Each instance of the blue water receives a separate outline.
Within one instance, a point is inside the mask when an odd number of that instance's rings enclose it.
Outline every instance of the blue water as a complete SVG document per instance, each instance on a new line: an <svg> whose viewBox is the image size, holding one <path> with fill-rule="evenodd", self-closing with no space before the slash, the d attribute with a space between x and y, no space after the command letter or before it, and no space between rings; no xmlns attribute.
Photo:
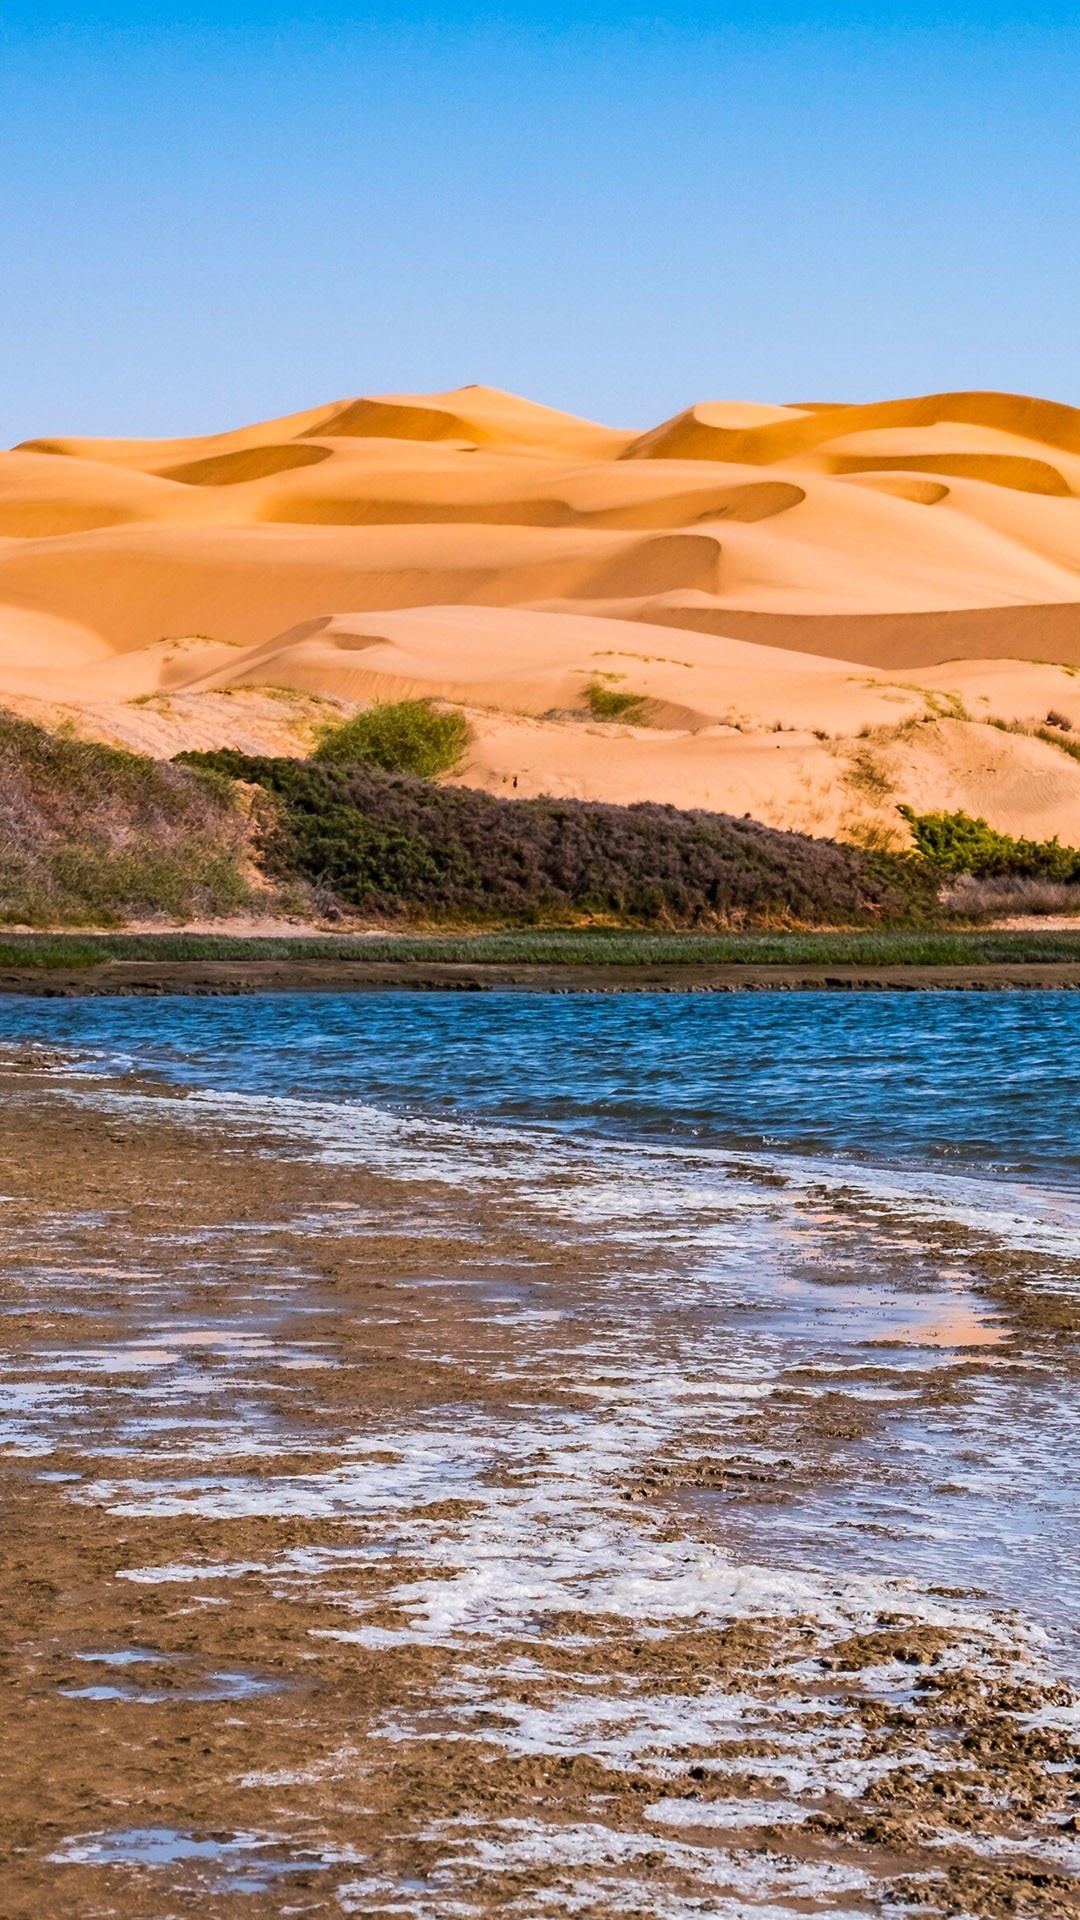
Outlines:
<svg viewBox="0 0 1080 1920"><path fill-rule="evenodd" d="M545 1124L587 1133L677 1139L889 1163L933 1165L1080 1187L1080 996L1062 993L797 993L732 995L492 993L466 996L390 992L327 996L66 1000L8 999L0 1003L0 1042L34 1042L92 1052L104 1066L124 1065L189 1086L371 1102L396 1109Z"/></svg>

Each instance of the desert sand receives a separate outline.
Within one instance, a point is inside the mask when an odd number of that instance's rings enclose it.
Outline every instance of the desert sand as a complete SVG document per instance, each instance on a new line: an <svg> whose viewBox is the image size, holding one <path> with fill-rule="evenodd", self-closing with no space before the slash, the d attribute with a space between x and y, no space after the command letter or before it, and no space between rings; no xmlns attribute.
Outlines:
<svg viewBox="0 0 1080 1920"><path fill-rule="evenodd" d="M1080 841L1080 694L1080 410L1011 394L957 393L863 405L702 403L645 433L612 430L481 386L439 394L349 400L216 436L167 442L38 438L0 456L0 701L34 716L162 755L194 744L298 752L326 719L376 700L426 694L467 709L475 741L456 778L497 791L709 806L816 833L902 843L897 803L982 812L1003 830ZM633 724L592 718L587 689L594 686L643 696Z"/></svg>

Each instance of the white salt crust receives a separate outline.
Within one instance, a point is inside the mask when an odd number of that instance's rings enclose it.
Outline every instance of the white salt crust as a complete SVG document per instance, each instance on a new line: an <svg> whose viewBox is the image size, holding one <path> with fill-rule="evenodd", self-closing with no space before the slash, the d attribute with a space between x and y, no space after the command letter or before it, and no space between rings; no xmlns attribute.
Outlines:
<svg viewBox="0 0 1080 1920"><path fill-rule="evenodd" d="M753 1211L783 1195L759 1186L760 1174L782 1176L790 1199L809 1193L858 1198L871 1205L897 1209L912 1223L948 1222L1027 1250L1074 1256L1080 1203L1073 1194L976 1176L924 1169L878 1168L768 1150L752 1154L695 1145L580 1140L540 1129L396 1115L367 1104L195 1089L178 1099L97 1087L68 1095L72 1101L108 1111L154 1111L162 1118L289 1134L322 1161L364 1165L391 1178L433 1182L450 1187L511 1184L539 1203L526 1184L533 1178L543 1185L554 1170L575 1174L573 1195L546 1194L548 1210L570 1209L577 1220L596 1218L617 1236L623 1220L630 1236L639 1217L651 1237L662 1220L718 1200L726 1213L741 1203Z"/></svg>

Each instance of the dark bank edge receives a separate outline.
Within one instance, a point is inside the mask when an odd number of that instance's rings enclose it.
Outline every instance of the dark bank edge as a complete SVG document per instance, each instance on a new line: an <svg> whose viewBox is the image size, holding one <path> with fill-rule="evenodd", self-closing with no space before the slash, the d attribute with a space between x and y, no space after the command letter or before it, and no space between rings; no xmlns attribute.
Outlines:
<svg viewBox="0 0 1080 1920"><path fill-rule="evenodd" d="M76 969L21 967L0 969L0 994L57 997L200 995L221 996L265 993L462 992L507 991L559 993L853 991L1080 991L1080 958L1076 961L891 966L754 964L623 966L393 962L166 962L112 960Z"/></svg>

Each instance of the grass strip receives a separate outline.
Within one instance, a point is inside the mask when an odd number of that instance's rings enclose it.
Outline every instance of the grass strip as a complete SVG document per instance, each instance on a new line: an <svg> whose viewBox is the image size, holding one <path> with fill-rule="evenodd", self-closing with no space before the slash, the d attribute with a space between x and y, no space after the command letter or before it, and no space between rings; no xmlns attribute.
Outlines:
<svg viewBox="0 0 1080 1920"><path fill-rule="evenodd" d="M967 966L985 964L1080 962L1080 922L1076 931L1020 932L980 930L887 930L717 934L594 929L532 930L454 934L392 934L363 937L230 936L207 934L11 934L0 945L0 967L7 969L86 968L112 961L251 963L261 961L296 962L509 964L577 967L747 965L764 966Z"/></svg>

